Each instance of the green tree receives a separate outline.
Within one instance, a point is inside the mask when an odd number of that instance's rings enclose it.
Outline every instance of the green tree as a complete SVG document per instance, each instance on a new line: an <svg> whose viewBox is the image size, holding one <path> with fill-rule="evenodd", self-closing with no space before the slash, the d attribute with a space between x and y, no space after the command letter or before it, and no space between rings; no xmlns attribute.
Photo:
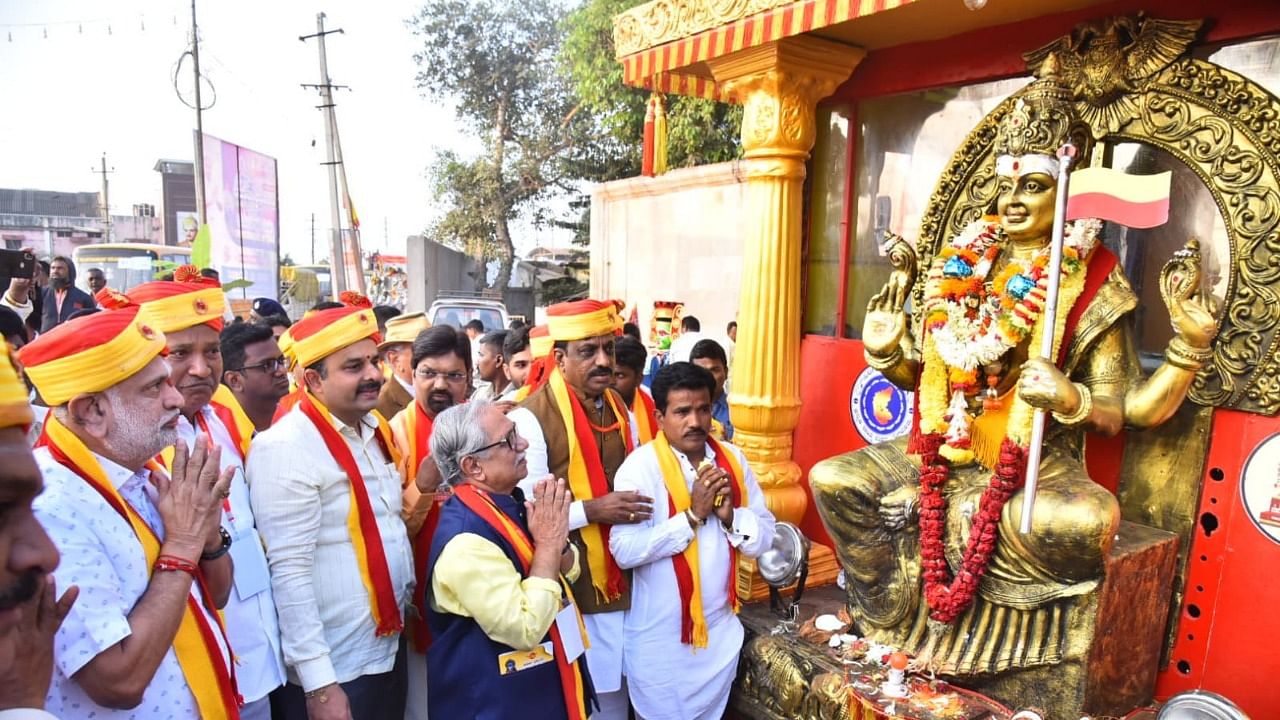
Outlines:
<svg viewBox="0 0 1280 720"><path fill-rule="evenodd" d="M561 38L560 21L568 9L558 0L525 0L515 3L498 0L428 0L410 24L424 42L416 56L418 86L429 98L454 102L459 120L485 144L481 155L469 160L449 151L438 154L432 169L437 195L448 211L432 230L435 237L484 261L497 258L501 263L496 287L506 289L515 255L509 224L522 213L535 211L540 201L571 189L576 176L573 167L582 165L595 136L592 119L584 113L566 77L557 68Z"/></svg>
<svg viewBox="0 0 1280 720"><path fill-rule="evenodd" d="M596 181L605 181L638 175L640 171L644 122L649 91L623 85L622 66L615 57L612 33L614 16L646 0L586 0L564 20L565 36L560 61L572 80L574 90L609 141L601 144L576 169L581 178ZM669 166L681 167L727 161L738 157L742 107L695 98L667 95Z"/></svg>

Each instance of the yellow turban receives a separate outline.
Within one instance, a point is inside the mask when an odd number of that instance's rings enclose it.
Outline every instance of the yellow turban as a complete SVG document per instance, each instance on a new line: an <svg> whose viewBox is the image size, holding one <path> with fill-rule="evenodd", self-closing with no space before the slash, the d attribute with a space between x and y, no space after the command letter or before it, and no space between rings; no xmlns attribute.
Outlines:
<svg viewBox="0 0 1280 720"><path fill-rule="evenodd" d="M366 338L372 338L376 343L379 339L377 321L371 310L358 307L342 307L317 312L306 317L291 327L289 334L293 340L291 348L295 364L307 367L343 348Z"/></svg>
<svg viewBox="0 0 1280 720"><path fill-rule="evenodd" d="M137 373L165 350L166 340L163 333L141 321L137 306L123 309L99 312L62 323L23 348L18 355L27 375L42 397L51 407L63 405L78 394L100 392L116 385Z"/></svg>

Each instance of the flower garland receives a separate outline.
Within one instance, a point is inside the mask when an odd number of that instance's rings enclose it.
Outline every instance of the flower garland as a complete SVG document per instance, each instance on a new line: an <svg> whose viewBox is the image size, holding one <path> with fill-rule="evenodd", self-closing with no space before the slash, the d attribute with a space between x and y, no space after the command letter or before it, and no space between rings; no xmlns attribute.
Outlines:
<svg viewBox="0 0 1280 720"><path fill-rule="evenodd" d="M925 290L925 337L919 397L921 435L912 449L921 455L921 494L919 520L925 597L933 621L950 624L971 605L998 542L998 527L1005 503L1025 482L1028 435L1034 411L1020 397L1013 402L989 485L982 493L957 572L953 576L945 556L946 499L941 492L950 477L951 463L964 464L975 459L969 450L967 398L977 392L977 370L994 364L1030 335L1033 343L1041 342L1045 331L1053 333L1055 349L1065 334L1067 312L1060 310L1051 329L1040 322L1048 292L1047 253L1038 254L1029 268L1011 261L988 286L985 280L996 260L1004 237L998 225L981 221L971 224L932 263ZM1085 264L1096 243L1101 221L1084 219L1070 226L1065 237L1060 298L1063 308L1071 308L1083 292Z"/></svg>

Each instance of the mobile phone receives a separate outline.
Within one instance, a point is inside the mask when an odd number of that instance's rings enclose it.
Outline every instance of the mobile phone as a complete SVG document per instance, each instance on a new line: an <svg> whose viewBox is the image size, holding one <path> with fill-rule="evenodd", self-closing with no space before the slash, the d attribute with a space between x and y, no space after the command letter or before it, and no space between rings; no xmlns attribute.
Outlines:
<svg viewBox="0 0 1280 720"><path fill-rule="evenodd" d="M29 279L33 277L36 260L33 253L25 251L0 249L0 277Z"/></svg>

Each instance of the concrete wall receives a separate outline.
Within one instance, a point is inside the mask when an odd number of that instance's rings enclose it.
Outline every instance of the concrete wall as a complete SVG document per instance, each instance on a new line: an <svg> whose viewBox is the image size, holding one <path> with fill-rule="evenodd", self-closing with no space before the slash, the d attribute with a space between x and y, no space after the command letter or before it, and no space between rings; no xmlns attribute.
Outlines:
<svg viewBox="0 0 1280 720"><path fill-rule="evenodd" d="M465 290L472 291L477 289L476 281L477 265L474 260L462 253L445 247L422 236L415 235L407 238L408 273L409 277L408 298L405 311L409 313L425 311L441 292Z"/></svg>
<svg viewBox="0 0 1280 720"><path fill-rule="evenodd" d="M745 184L736 162L675 170L656 178L633 178L599 185L592 191L590 297L614 298L638 305L642 336L646 338L654 301L679 301L685 303L685 312L700 319L703 333L714 338L723 337L726 324L737 317L741 281L744 226Z"/></svg>

